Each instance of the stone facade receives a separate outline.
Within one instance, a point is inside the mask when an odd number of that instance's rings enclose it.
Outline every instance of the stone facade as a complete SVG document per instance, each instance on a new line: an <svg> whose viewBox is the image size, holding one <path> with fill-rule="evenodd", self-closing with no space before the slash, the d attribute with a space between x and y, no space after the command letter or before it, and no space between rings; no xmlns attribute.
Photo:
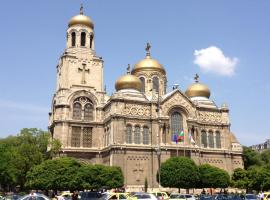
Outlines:
<svg viewBox="0 0 270 200"><path fill-rule="evenodd" d="M157 188L156 174L159 167L159 157L161 163L173 156L186 156L191 158L198 164L208 163L226 170L230 173L236 168L243 168L242 153L242 147L230 131L229 110L225 104L218 108L211 99L201 98L190 98L177 88L166 94L166 74L153 70L142 72L137 71L132 74L139 77L143 76L146 80L145 92L128 89L118 90L109 97L104 89L103 70L103 61L101 57L97 56L94 47L94 28L80 24L74 24L67 29L67 46L57 65L57 80L56 91L53 97L51 112L49 118L49 129L52 137L60 140L62 144L62 154L74 157L83 162L104 164L111 166L120 166L124 174L126 187L135 188L142 188L146 178L150 188ZM180 113L182 120L182 127L184 134L184 141L177 144L173 141L172 126L172 116L175 112ZM151 80L154 76L159 78L160 89L158 92L153 89ZM87 34L82 44L82 33ZM206 134L204 141L202 134Z"/></svg>

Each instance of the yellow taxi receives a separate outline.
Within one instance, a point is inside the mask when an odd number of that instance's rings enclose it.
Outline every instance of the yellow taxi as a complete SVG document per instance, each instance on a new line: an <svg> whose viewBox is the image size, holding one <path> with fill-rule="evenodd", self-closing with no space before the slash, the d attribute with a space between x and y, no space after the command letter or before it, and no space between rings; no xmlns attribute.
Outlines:
<svg viewBox="0 0 270 200"><path fill-rule="evenodd" d="M270 192L264 192L264 200L270 200Z"/></svg>

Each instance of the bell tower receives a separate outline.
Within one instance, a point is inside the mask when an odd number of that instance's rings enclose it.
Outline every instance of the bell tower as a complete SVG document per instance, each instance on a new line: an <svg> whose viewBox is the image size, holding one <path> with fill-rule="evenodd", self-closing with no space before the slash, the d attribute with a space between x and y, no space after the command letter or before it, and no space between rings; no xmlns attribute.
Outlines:
<svg viewBox="0 0 270 200"><path fill-rule="evenodd" d="M57 66L57 91L63 89L69 89L75 87L93 88L95 90L99 92L103 92L103 61L101 57L96 56L95 48L94 35L94 23L88 16L84 15L83 7L81 4L80 14L75 16L71 18L68 24L67 33L66 47L65 51L61 57Z"/></svg>
<svg viewBox="0 0 270 200"><path fill-rule="evenodd" d="M52 138L59 139L61 142L63 149L79 148L83 147L87 148L92 147L98 148L102 142L97 142L95 139L100 131L100 127L95 126L102 121L101 117L102 107L104 103L105 93L103 83L103 62L102 58L96 55L94 37L94 23L88 16L84 15L82 4L81 6L79 14L71 18L68 24L66 35L66 47L57 64L57 77L56 90L52 102L52 109L49 118L49 128Z"/></svg>

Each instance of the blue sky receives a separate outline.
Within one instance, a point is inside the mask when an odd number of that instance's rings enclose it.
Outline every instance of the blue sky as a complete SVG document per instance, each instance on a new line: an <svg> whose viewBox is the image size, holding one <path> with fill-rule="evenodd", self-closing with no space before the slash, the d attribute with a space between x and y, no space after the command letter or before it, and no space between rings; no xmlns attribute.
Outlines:
<svg viewBox="0 0 270 200"><path fill-rule="evenodd" d="M0 118L1 122L0 137L17 134L20 129L34 127L46 130L47 126L52 96L55 91L56 79L56 65L60 56L64 50L66 42L66 30L69 19L79 13L80 2L84 4L85 14L91 17L95 24L95 45L97 54L103 57L105 68L105 82L109 95L114 91L114 84L118 77L124 74L128 63L133 65L145 56L145 42L150 42L152 46L151 55L162 63L166 69L169 88L175 83L180 84L180 88L183 92L192 81L194 74L199 73L200 81L208 85L211 91L211 97L219 107L225 101L230 107L231 130L242 144L249 145L263 142L270 137L269 115L270 83L269 76L270 68L270 1L242 1L224 0L216 1L142 0L131 1L121 0L110 1L102 0L57 0L38 1L34 0L22 1L1 1L0 11L1 23L0 51L1 55L0 72Z"/></svg>

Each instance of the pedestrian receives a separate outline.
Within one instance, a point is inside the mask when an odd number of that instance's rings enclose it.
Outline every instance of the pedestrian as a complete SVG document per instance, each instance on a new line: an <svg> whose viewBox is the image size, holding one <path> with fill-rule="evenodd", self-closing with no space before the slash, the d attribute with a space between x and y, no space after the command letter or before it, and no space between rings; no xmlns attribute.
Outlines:
<svg viewBox="0 0 270 200"><path fill-rule="evenodd" d="M78 192L76 191L74 191L72 195L72 200L78 200Z"/></svg>
<svg viewBox="0 0 270 200"><path fill-rule="evenodd" d="M259 194L260 200L264 200L264 195L263 191L262 192L261 190Z"/></svg>

